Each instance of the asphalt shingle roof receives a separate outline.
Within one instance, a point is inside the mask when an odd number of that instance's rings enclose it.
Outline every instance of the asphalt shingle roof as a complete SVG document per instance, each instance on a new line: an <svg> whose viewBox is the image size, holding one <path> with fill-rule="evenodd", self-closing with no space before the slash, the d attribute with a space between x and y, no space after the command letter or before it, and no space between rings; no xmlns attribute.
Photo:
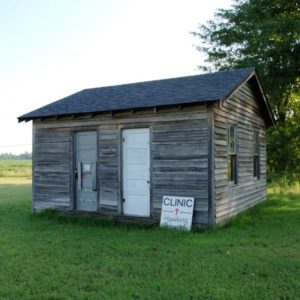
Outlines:
<svg viewBox="0 0 300 300"><path fill-rule="evenodd" d="M238 70L175 78L136 83L112 86L88 89L86 89L49 104L19 117L19 121L26 121L37 118L42 118L54 116L74 115L78 114L141 108L201 102L213 101L225 98L254 72L254 68L247 68Z"/></svg>

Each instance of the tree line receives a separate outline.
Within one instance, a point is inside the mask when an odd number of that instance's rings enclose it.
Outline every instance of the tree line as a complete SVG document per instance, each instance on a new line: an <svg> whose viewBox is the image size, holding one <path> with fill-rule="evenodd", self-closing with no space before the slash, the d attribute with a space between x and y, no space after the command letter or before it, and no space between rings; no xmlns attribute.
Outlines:
<svg viewBox="0 0 300 300"><path fill-rule="evenodd" d="M4 153L0 154L0 160L31 160L32 158L32 153L30 153L26 151L26 152L23 153L18 155L16 154L8 153Z"/></svg>

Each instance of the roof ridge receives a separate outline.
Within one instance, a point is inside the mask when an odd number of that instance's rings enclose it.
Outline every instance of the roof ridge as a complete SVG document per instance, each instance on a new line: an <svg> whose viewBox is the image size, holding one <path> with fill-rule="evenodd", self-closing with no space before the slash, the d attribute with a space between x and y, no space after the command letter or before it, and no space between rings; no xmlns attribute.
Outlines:
<svg viewBox="0 0 300 300"><path fill-rule="evenodd" d="M83 89L82 91L87 90L92 90L96 89L109 88L116 87L133 85L140 84L150 83L166 81L171 80L182 79L193 78L191 77L207 76L217 74L228 73L232 72L233 73L235 72L248 70L255 71L255 67L249 67L245 68L233 69L227 70L217 71L199 74L187 75L182 76L165 78L159 79L154 79L142 81L138 81L130 82L122 84L117 84L107 85Z"/></svg>

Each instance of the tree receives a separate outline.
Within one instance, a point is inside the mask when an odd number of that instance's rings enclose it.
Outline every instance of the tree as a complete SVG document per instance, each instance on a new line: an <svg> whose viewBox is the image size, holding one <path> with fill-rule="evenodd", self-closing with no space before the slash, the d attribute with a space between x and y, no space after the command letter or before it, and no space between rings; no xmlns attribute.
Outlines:
<svg viewBox="0 0 300 300"><path fill-rule="evenodd" d="M201 25L194 35L200 39L200 45L196 48L206 55L205 65L199 67L205 71L213 69L220 70L248 67L256 67L261 79L277 122L276 128L268 130L268 164L271 175L280 177L285 176L290 180L299 180L300 176L300 1L274 0L236 0L229 10L219 9L215 15L215 19L208 21L206 25Z"/></svg>
<svg viewBox="0 0 300 300"><path fill-rule="evenodd" d="M254 66L257 68L276 118L279 123L283 122L296 112L294 102L299 101L300 87L300 4L299 0L292 1L280 0L235 0L235 4L228 10L221 9L215 14L216 19L208 21L207 25L201 25L198 32L193 32L194 35L200 38L201 44L196 48L206 55L206 62L209 62L216 70L223 70ZM205 70L209 69L207 65L200 67Z"/></svg>
<svg viewBox="0 0 300 300"><path fill-rule="evenodd" d="M272 176L269 176L273 179L285 179L289 182L299 181L300 175L300 126L296 124L294 119L289 119L284 123L283 123L274 130L268 130L268 173ZM298 122L300 121L298 118Z"/></svg>

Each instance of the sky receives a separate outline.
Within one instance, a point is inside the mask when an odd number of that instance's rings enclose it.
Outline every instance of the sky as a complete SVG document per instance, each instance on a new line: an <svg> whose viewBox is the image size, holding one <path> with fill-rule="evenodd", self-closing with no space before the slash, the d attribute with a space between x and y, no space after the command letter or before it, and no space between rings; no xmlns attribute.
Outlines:
<svg viewBox="0 0 300 300"><path fill-rule="evenodd" d="M232 0L212 0L208 1L194 0L11 0L0 0L0 99L1 103L0 118L0 153L16 153L31 152L32 122L18 124L17 117L45 105L81 90L87 88L199 74L197 67L203 63L204 58L194 47L199 44L199 40L191 35L190 31L196 31L199 25L213 18L217 8L230 8Z"/></svg>

